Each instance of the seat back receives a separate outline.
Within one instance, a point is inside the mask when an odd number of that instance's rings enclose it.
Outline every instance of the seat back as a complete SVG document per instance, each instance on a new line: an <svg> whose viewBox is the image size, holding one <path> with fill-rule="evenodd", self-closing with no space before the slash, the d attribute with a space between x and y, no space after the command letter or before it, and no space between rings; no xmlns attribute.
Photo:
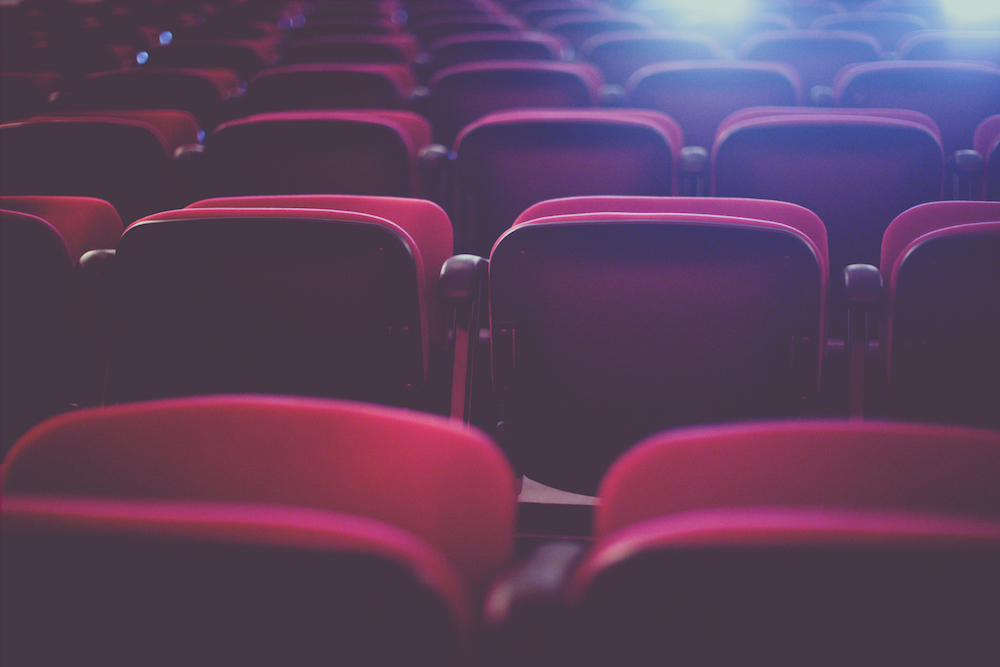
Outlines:
<svg viewBox="0 0 1000 667"><path fill-rule="evenodd" d="M708 60L722 58L721 46L713 39L705 35L681 31L671 32L626 31L598 34L584 42L580 48L580 57L598 67L609 83L623 85L633 73L645 66L670 61Z"/></svg>
<svg viewBox="0 0 1000 667"><path fill-rule="evenodd" d="M555 36L542 33L483 32L485 33L465 33L440 39L428 46L431 67L436 71L455 65L471 62L498 60L530 60L553 61L559 60L566 47L565 43Z"/></svg>
<svg viewBox="0 0 1000 667"><path fill-rule="evenodd" d="M430 141L430 127L425 119L411 112L373 110L364 112L350 111L277 112L252 116L222 124L206 141L207 162L205 196L301 194L338 194L415 196L417 188L415 163L417 151Z"/></svg>
<svg viewBox="0 0 1000 667"><path fill-rule="evenodd" d="M469 592L479 595L512 557L515 505L514 486L508 463L490 440L478 432L439 417L357 403L260 396L227 396L176 399L77 411L49 421L23 438L11 453L3 468L3 498L38 496L261 504L337 512L378 522L419 537L443 555L457 571Z"/></svg>
<svg viewBox="0 0 1000 667"><path fill-rule="evenodd" d="M940 128L945 155L951 156L956 150L972 148L973 136L977 125L988 116L1000 113L1000 67L981 63L918 61L907 60L860 64L843 69L834 85L837 106L846 107L875 107L909 109L920 111L931 117Z"/></svg>
<svg viewBox="0 0 1000 667"><path fill-rule="evenodd" d="M977 429L881 422L799 421L695 428L653 435L620 458L602 480L594 532L598 539L651 519L693 511L733 508L789 507L876 511L906 511L1000 518L1000 433Z"/></svg>
<svg viewBox="0 0 1000 667"><path fill-rule="evenodd" d="M401 35L340 35L292 40L284 49L282 59L285 64L319 63L330 62L385 63L408 63L414 60L418 49L415 36Z"/></svg>
<svg viewBox="0 0 1000 667"><path fill-rule="evenodd" d="M0 188L5 195L69 195L93 197L109 201L127 222L144 215L170 207L174 202L172 163L167 140L154 126L141 120L82 115L65 117L41 117L0 126L0 135L3 146Z"/></svg>
<svg viewBox="0 0 1000 667"><path fill-rule="evenodd" d="M927 29L928 23L920 16L899 12L875 12L864 11L827 14L816 19L811 28L818 29L851 31L867 33L878 40L883 51L897 52L902 37L912 32Z"/></svg>
<svg viewBox="0 0 1000 667"><path fill-rule="evenodd" d="M784 30L757 34L750 37L741 48L741 56L746 60L783 62L795 68L802 78L805 90L810 91L816 86L831 86L840 69L854 63L876 61L881 59L881 48L875 37L862 33L827 30Z"/></svg>
<svg viewBox="0 0 1000 667"><path fill-rule="evenodd" d="M599 195L669 195L677 192L677 163L683 142L679 127L665 115L647 110L611 109L607 110L518 110L491 114L465 128L455 143L453 218L457 229L457 250L488 256L494 242L522 211L539 201L568 196Z"/></svg>
<svg viewBox="0 0 1000 667"><path fill-rule="evenodd" d="M720 124L728 115L742 108L761 106L800 105L804 100L800 77L788 66L775 63L724 61L700 61L650 65L635 72L626 84L626 97L630 106L658 110L674 118L683 129L687 144L710 149Z"/></svg>
<svg viewBox="0 0 1000 667"><path fill-rule="evenodd" d="M995 287L1000 281L1000 204L989 202L945 202L914 208L898 217L887 231L883 244L882 269L888 286L886 348L890 414L901 418L1000 427L1000 354L995 343L1000 333L1000 298Z"/></svg>
<svg viewBox="0 0 1000 667"><path fill-rule="evenodd" d="M580 49L587 40L601 34L620 32L652 31L655 26L652 20L640 14L601 16L582 14L566 14L547 17L538 24L538 30L558 35L563 38L575 49Z"/></svg>
<svg viewBox="0 0 1000 667"><path fill-rule="evenodd" d="M436 142L450 146L463 127L491 112L516 108L588 107L597 105L600 74L593 66L580 63L511 61L492 61L457 65L440 70L430 81L431 94L427 102L427 111L434 128Z"/></svg>
<svg viewBox="0 0 1000 667"><path fill-rule="evenodd" d="M270 665L290 660L300 664L347 661L353 664L391 665L410 660L456 666L463 663L468 646L468 604L461 580L440 553L411 534L375 521L334 513L255 505L46 497L5 497L3 531L4 659L7 664L57 663L75 660L111 666L238 663L248 665Z"/></svg>
<svg viewBox="0 0 1000 667"><path fill-rule="evenodd" d="M752 110L729 117L720 128L712 154L713 191L717 196L762 198L794 202L816 213L826 226L830 236L830 276L840 276L845 266L854 263L877 264L882 234L895 216L914 205L942 198L944 156L930 119L905 114L900 116L830 110L822 112L777 109L762 115Z"/></svg>
<svg viewBox="0 0 1000 667"><path fill-rule="evenodd" d="M490 261L490 317L494 387L505 404L504 442L516 467L531 479L569 491L592 494L611 462L631 445L659 429L687 424L783 416L809 411L817 392L824 325L823 314L827 275L821 223L807 211L785 204L678 198L593 198L591 212L533 218L531 210L496 242ZM785 224L786 220L803 221L798 227Z"/></svg>
<svg viewBox="0 0 1000 667"><path fill-rule="evenodd" d="M2 440L0 450L5 454L18 437L36 423L69 407L68 368L69 364L71 285L73 264L67 245L57 230L43 219L24 213L0 210L0 249L2 253L2 295L0 321L2 328L2 424Z"/></svg>
<svg viewBox="0 0 1000 667"><path fill-rule="evenodd" d="M570 587L574 624L568 649L581 665L652 664L651 655L680 664L726 664L746 660L790 667L805 664L906 664L928 666L957 661L969 664L990 663L998 657L993 621L1000 612L1000 573L995 566L1000 554L1000 522L893 513L857 513L768 510L695 513L648 522L597 544L580 567Z"/></svg>
<svg viewBox="0 0 1000 667"><path fill-rule="evenodd" d="M975 61L992 63L1000 67L1000 30L963 30L949 31L945 30L935 31L928 30L910 35L900 46L900 57L910 60L959 61Z"/></svg>
<svg viewBox="0 0 1000 667"><path fill-rule="evenodd" d="M71 258L76 264L83 254L91 250L115 248L123 230L122 221L116 210L106 201L88 197L32 196L0 196L0 209L25 213L41 218L54 227L65 241Z"/></svg>
<svg viewBox="0 0 1000 667"><path fill-rule="evenodd" d="M983 186L983 192L984 198L993 201L1000 201L1000 149L1000 114L985 119L977 128L974 140L974 148L983 157L985 164L985 174Z"/></svg>
<svg viewBox="0 0 1000 667"><path fill-rule="evenodd" d="M415 84L413 70L406 64L309 63L267 69L256 74L248 83L244 104L248 113L260 113L289 110L314 109L357 109L364 108L403 109Z"/></svg>

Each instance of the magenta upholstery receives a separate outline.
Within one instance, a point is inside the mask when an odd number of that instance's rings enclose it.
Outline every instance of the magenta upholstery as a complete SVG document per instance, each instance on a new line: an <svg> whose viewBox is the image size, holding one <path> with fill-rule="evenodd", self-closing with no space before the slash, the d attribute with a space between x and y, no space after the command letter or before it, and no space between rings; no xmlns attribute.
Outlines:
<svg viewBox="0 0 1000 667"><path fill-rule="evenodd" d="M67 246L71 257L75 264L87 251L115 247L123 231L122 221L114 207L106 201L88 197L32 196L2 196L0 200L0 209L26 213L41 218L57 229Z"/></svg>
<svg viewBox="0 0 1000 667"><path fill-rule="evenodd" d="M495 32L465 33L439 39L428 46L428 53L431 59L430 65L435 71L461 63L495 60L531 60L554 61L559 60L566 49L566 43L556 36L532 32Z"/></svg>

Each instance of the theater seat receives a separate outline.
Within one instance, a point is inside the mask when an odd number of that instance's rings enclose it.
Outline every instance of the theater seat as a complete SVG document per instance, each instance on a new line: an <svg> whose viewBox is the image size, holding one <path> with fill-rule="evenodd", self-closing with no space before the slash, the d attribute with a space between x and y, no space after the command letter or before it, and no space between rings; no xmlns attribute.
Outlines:
<svg viewBox="0 0 1000 667"><path fill-rule="evenodd" d="M345 514L415 536L437 551L456 571L465 591L475 598L506 565L512 554L515 499L510 467L490 440L480 433L439 417L356 403L259 396L218 396L159 401L77 411L50 421L22 438L3 465L5 529L9 500L32 497L268 505Z"/></svg>
<svg viewBox="0 0 1000 667"><path fill-rule="evenodd" d="M498 436L518 470L531 479L570 492L593 494L611 462L640 439L669 426L805 414L815 407L825 333L824 312L827 277L825 229L813 214L797 206L776 202L698 198L592 197L543 202L525 212L494 246L489 267L493 384L505 408Z"/></svg>
<svg viewBox="0 0 1000 667"><path fill-rule="evenodd" d="M883 241L881 265L886 292L887 323L883 339L888 375L888 407L890 416L911 420L938 421L1000 428L1000 353L995 342L1000 336L1000 296L995 286L1000 282L1000 202L941 202L915 207L898 216L888 228Z"/></svg>
<svg viewBox="0 0 1000 667"><path fill-rule="evenodd" d="M983 186L983 198L993 201L1000 201L1000 148L1000 114L985 119L977 128L974 138L974 148L982 158L984 162L985 172Z"/></svg>
<svg viewBox="0 0 1000 667"><path fill-rule="evenodd" d="M316 109L401 109L406 107L415 84L412 68L406 64L375 63L308 63L267 69L256 74L248 83L243 105L246 114L291 110Z"/></svg>
<svg viewBox="0 0 1000 667"><path fill-rule="evenodd" d="M470 638L469 604L460 577L436 549L409 533L379 522L337 513L275 506L222 503L29 496L5 497L3 530L4 658L9 665L52 664L76 660L108 666L235 663L250 665L341 663L389 666L409 661L452 666L466 664Z"/></svg>

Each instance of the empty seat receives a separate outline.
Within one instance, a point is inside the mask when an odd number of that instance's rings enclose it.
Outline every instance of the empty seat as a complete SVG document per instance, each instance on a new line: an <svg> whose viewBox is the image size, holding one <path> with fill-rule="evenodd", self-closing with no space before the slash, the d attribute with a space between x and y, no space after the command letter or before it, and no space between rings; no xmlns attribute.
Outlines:
<svg viewBox="0 0 1000 667"><path fill-rule="evenodd" d="M368 63L383 62L406 63L411 62L415 59L418 49L416 38L411 35L397 34L399 35L343 35L297 39L284 48L282 59L285 64L319 63L328 62L349 62Z"/></svg>
<svg viewBox="0 0 1000 667"><path fill-rule="evenodd" d="M802 78L805 91L812 91L815 86L831 86L837 74L843 67L855 63L881 60L881 47L875 38L864 33L827 30L786 30L754 34L741 46L741 57L747 60L783 62L795 68Z"/></svg>
<svg viewBox="0 0 1000 667"><path fill-rule="evenodd" d="M886 231L882 249L881 268L888 287L885 350L888 373L888 408L892 416L913 420L951 422L1000 428L1000 354L995 341L1000 337L1000 297L996 288L1000 280L1000 202L942 202L913 208L899 216Z"/></svg>
<svg viewBox="0 0 1000 667"><path fill-rule="evenodd" d="M618 32L598 34L584 42L580 48L580 58L597 66L610 84L624 85L631 75L642 67L667 61L707 60L721 58L722 54L720 45L711 37L690 32Z"/></svg>
<svg viewBox="0 0 1000 667"><path fill-rule="evenodd" d="M440 417L355 403L275 397L230 396L170 400L77 411L50 421L21 440L4 463L3 499L38 497L137 499L272 505L336 512L382 523L420 538L443 555L457 571L468 592L479 596L512 556L515 501L511 469L495 445L480 433Z"/></svg>
<svg viewBox="0 0 1000 667"><path fill-rule="evenodd" d="M329 193L401 196L415 196L418 190L416 164L418 150L431 142L431 129L427 119L407 111L368 110L363 111L306 111L260 114L224 123L206 140L204 196Z"/></svg>
<svg viewBox="0 0 1000 667"><path fill-rule="evenodd" d="M748 107L794 105L802 104L804 100L801 80L797 73L787 66L776 63L762 63L714 61L665 63L646 67L636 72L626 83L626 99L629 106L656 109L674 118L683 129L687 144L710 148L720 123L732 112Z"/></svg>
<svg viewBox="0 0 1000 667"><path fill-rule="evenodd" d="M69 409L70 396L69 385L72 271L73 262L66 244L57 229L38 216L4 210L0 204L0 249L2 253L2 316L2 394L0 398L2 433L1 451L5 454L16 439L33 425L54 414Z"/></svg>
<svg viewBox="0 0 1000 667"><path fill-rule="evenodd" d="M421 24L414 32L426 46L444 38L465 33L498 32L504 33L513 32L519 32L525 28L524 23L514 16L467 17L457 16L453 18L445 15L429 19Z"/></svg>
<svg viewBox="0 0 1000 667"><path fill-rule="evenodd" d="M964 61L975 61L988 62L1000 66L1000 30L933 31L929 30L910 35L900 44L900 57L911 60Z"/></svg>
<svg viewBox="0 0 1000 667"><path fill-rule="evenodd" d="M463 127L491 112L515 108L590 107L598 104L601 75L593 66L579 63L515 61L491 61L457 65L440 70L428 84L431 90L427 105L427 112L434 128L435 141L450 146Z"/></svg>
<svg viewBox="0 0 1000 667"><path fill-rule="evenodd" d="M1000 114L989 117L978 126L974 139L974 147L983 159L985 164L985 173L983 187L984 198L994 201L1000 201L1000 147Z"/></svg>
<svg viewBox="0 0 1000 667"><path fill-rule="evenodd" d="M824 339L824 306L827 278L825 230L817 217L800 207L787 203L707 198L586 197L543 202L527 210L494 246L489 267L493 384L504 405L504 421L498 435L517 469L533 480L565 490L592 494L611 462L641 438L669 426L800 414L814 408Z"/></svg>
<svg viewBox="0 0 1000 667"><path fill-rule="evenodd" d="M641 15L627 15L623 14L607 16L598 16L574 13L555 15L541 21L537 26L539 30L560 36L564 39L575 49L580 49L587 40L601 34L626 31L652 31L656 25L648 18Z"/></svg>
<svg viewBox="0 0 1000 667"><path fill-rule="evenodd" d="M557 37L541 33L532 33L488 32L486 33L466 33L440 39L428 46L429 66L435 71L454 65L471 62L495 60L538 60L549 61L560 60L565 49L565 43Z"/></svg>
<svg viewBox="0 0 1000 667"><path fill-rule="evenodd" d="M66 244L72 260L76 263L85 252L98 249L114 248L123 231L122 221L116 210L106 201L88 197L54 196L0 196L0 209L20 212L39 217L55 227Z"/></svg>
<svg viewBox="0 0 1000 667"><path fill-rule="evenodd" d="M415 78L411 67L405 64L328 64L309 63L263 70L250 79L243 103L247 114L306 109L369 108L400 109L406 106L415 85Z"/></svg>
<svg viewBox="0 0 1000 667"><path fill-rule="evenodd" d="M718 40L729 52L734 53L738 51L740 46L752 35L763 32L783 30L791 30L796 28L795 22L789 17L774 13L765 13L739 18L723 18L701 19L687 23L686 27L691 30L707 34Z"/></svg>
<svg viewBox="0 0 1000 667"><path fill-rule="evenodd" d="M903 13L920 17L932 28L938 28L948 24L949 22L940 3L929 0L875 0L861 6L861 11L866 12L880 12Z"/></svg>
<svg viewBox="0 0 1000 667"><path fill-rule="evenodd" d="M0 75L0 85L3 91L3 95L0 99L0 122L5 122L27 118L42 113L48 101L41 87L36 80L27 74L3 71Z"/></svg>
<svg viewBox="0 0 1000 667"><path fill-rule="evenodd" d="M693 513L651 521L598 543L575 572L567 589L572 623L559 650L568 653L575 663L590 665L653 665L665 660L679 664L726 664L745 660L789 667L805 664L906 664L928 666L958 661L964 664L989 664L998 658L993 619L1000 615L1000 574L994 564L1000 556L1000 522L905 513L816 511L777 509L764 511L736 510Z"/></svg>
<svg viewBox="0 0 1000 667"><path fill-rule="evenodd" d="M455 142L452 214L456 228L456 249L487 257L494 242L526 208L540 201L560 197L590 195L669 195L677 193L679 154L684 142L679 127L668 117L653 111L624 109L582 110L518 110L490 114L464 129Z"/></svg>
<svg viewBox="0 0 1000 667"><path fill-rule="evenodd" d="M876 107L919 110L931 117L940 128L945 154L950 157L956 150L972 148L973 137L976 126L988 116L1000 113L1000 67L976 63L924 61L885 61L855 65L847 68L839 74L835 83L835 97L838 106L867 108Z"/></svg>
<svg viewBox="0 0 1000 667"><path fill-rule="evenodd" d="M244 80L269 64L269 55L257 41L248 39L222 38L206 38L202 39L175 40L168 45L148 50L145 66L160 68L224 68L236 71Z"/></svg>
<svg viewBox="0 0 1000 667"><path fill-rule="evenodd" d="M223 102L238 94L240 79L235 71L227 69L162 68L144 67L134 69L97 73L84 78L73 90L71 102L76 109L180 109L195 114L203 128L210 130L223 121Z"/></svg>
<svg viewBox="0 0 1000 667"><path fill-rule="evenodd" d="M467 662L471 626L467 594L453 567L431 546L409 533L383 523L337 513L282 507L225 503L5 496L3 530L4 662L22 665L80 660L109 666L237 663L264 666L290 661L300 664L345 662L386 667L408 661L456 667Z"/></svg>
<svg viewBox="0 0 1000 667"><path fill-rule="evenodd" d="M854 12L829 14L817 18L811 28L818 29L853 31L867 33L878 40L883 51L897 52L902 37L912 32L927 29L929 24L918 16L904 13L882 12Z"/></svg>
<svg viewBox="0 0 1000 667"><path fill-rule="evenodd" d="M795 421L695 428L655 434L619 458L602 481L599 493L601 500L595 514L595 535L599 540L645 521L686 512L732 508L792 507L874 511L901 511L1000 518L1000 433L979 429L885 422Z"/></svg>
<svg viewBox="0 0 1000 667"><path fill-rule="evenodd" d="M36 118L0 126L3 146L1 187L4 195L72 195L93 197L109 201L127 222L144 215L178 204L178 179L173 154L178 146L196 141L197 124L190 114L178 111L123 111L72 114Z"/></svg>
<svg viewBox="0 0 1000 667"><path fill-rule="evenodd" d="M920 114L879 110L799 110L788 107L765 110L750 109L733 114L720 128L713 151L713 191L717 196L762 198L794 202L818 214L830 234L830 266L837 295L842 293L841 271L850 263L877 264L882 234L893 218L912 206L941 198L943 179L943 154L933 121Z"/></svg>
<svg viewBox="0 0 1000 667"><path fill-rule="evenodd" d="M315 197L311 199L207 202L206 206L242 206L238 208L196 208L155 214L132 225L123 235L114 258L115 322L104 402L109 403L209 393L271 393L349 398L393 405L422 406L432 344L443 339L442 315L428 292L428 273L435 276L451 250L451 229L442 209L427 201L353 197Z"/></svg>
<svg viewBox="0 0 1000 667"><path fill-rule="evenodd" d="M782 1L765 3L769 12L787 17L793 21L797 28L808 28L821 17L836 16L844 13L844 6L837 2L822 0L809 0L805 2L787 1Z"/></svg>

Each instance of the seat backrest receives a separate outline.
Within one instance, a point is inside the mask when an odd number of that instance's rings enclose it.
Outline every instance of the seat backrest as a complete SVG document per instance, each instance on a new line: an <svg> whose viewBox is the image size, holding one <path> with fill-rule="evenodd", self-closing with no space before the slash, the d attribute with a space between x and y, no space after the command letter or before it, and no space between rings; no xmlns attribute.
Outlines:
<svg viewBox="0 0 1000 667"><path fill-rule="evenodd" d="M552 35L529 32L487 32L483 33L465 33L443 38L428 46L431 67L436 71L455 65L470 62L497 60L532 60L553 61L560 60L566 46L562 40Z"/></svg>
<svg viewBox="0 0 1000 667"><path fill-rule="evenodd" d="M524 220L502 235L494 247L490 264L490 314L494 387L505 405L505 445L516 467L529 478L564 490L592 494L611 462L635 442L663 428L687 424L784 416L809 410L816 397L823 336L827 262L814 238L783 221L797 216L811 219L808 227L819 232L823 224L801 208L774 202L761 206L730 200L728 213L703 213L704 199L662 198L659 210L649 211L656 199L594 198L592 211ZM764 215L768 209L794 208L796 215Z"/></svg>
<svg viewBox="0 0 1000 667"><path fill-rule="evenodd" d="M2 395L0 399L2 435L0 449L4 454L19 436L34 424L69 407L68 370L71 319L70 315L73 263L67 246L57 229L38 216L0 209L0 231L2 306Z"/></svg>
<svg viewBox="0 0 1000 667"><path fill-rule="evenodd" d="M248 114L288 110L315 109L357 109L366 108L403 109L415 85L415 78L411 68L408 64L376 63L308 63L267 69L257 73L248 83L244 104Z"/></svg>
<svg viewBox="0 0 1000 667"><path fill-rule="evenodd" d="M983 157L985 164L985 174L983 186L983 193L985 200L1000 201L1000 148L1000 114L985 119L977 128L974 139L974 148Z"/></svg>
<svg viewBox="0 0 1000 667"><path fill-rule="evenodd" d="M489 114L464 129L456 141L453 190L453 216L456 228L458 250L488 256L494 242L522 211L536 202L559 197L590 195L669 195L677 192L678 160L683 141L679 127L669 118L655 111L624 109L567 109L563 110L517 110Z"/></svg>
<svg viewBox="0 0 1000 667"><path fill-rule="evenodd" d="M387 666L410 660L457 667L464 661L469 639L469 612L463 583L439 552L412 534L378 522L332 512L228 503L10 496L4 498L3 544L5 625L4 658L8 664L58 663L75 660L117 667L138 664L221 664L233 661L246 665L320 661Z"/></svg>
<svg viewBox="0 0 1000 667"><path fill-rule="evenodd" d="M748 38L757 33L781 30L791 30L796 28L795 22L789 17L775 13L759 13L750 16L738 17L718 17L706 18L704 14L692 21L688 21L686 27L694 31L708 34L715 38L728 50L732 53L738 52L739 48Z"/></svg>
<svg viewBox="0 0 1000 667"><path fill-rule="evenodd" d="M755 61L776 61L785 63L795 68L801 76L805 90L810 91L816 86L831 86L838 72L844 67L853 63L876 61L881 59L881 46L875 38L867 34L844 31L822 30L783 30L752 35L741 47L742 58Z"/></svg>
<svg viewBox="0 0 1000 667"><path fill-rule="evenodd" d="M583 63L514 61L490 61L462 64L440 70L431 80L429 86L431 90L427 105L428 114L434 127L435 141L450 146L463 127L491 112L515 108L593 107L597 105L601 75L595 67Z"/></svg>
<svg viewBox="0 0 1000 667"><path fill-rule="evenodd" d="M931 117L940 128L945 154L949 156L957 150L972 148L973 136L977 125L988 116L1000 113L1000 66L977 63L900 60L858 64L845 68L838 76L834 85L836 104L843 107L879 107L919 110Z"/></svg>
<svg viewBox="0 0 1000 667"><path fill-rule="evenodd" d="M541 21L538 26L538 30L558 35L566 40L575 49L580 49L587 40L597 35L616 32L629 31L652 31L655 27L654 21L640 14L623 14L608 16L599 16L569 13L552 16Z"/></svg>
<svg viewBox="0 0 1000 667"><path fill-rule="evenodd" d="M598 67L609 83L623 85L633 73L645 66L668 61L710 60L722 57L721 45L707 35L681 31L669 32L627 31L598 34L584 42L580 48L580 57Z"/></svg>
<svg viewBox="0 0 1000 667"><path fill-rule="evenodd" d="M729 114L743 108L761 106L800 105L804 100L800 76L792 69L779 63L725 61L666 63L647 66L635 72L626 84L626 96L629 106L658 110L674 118L683 129L687 144L710 149L720 124Z"/></svg>
<svg viewBox="0 0 1000 667"><path fill-rule="evenodd" d="M270 393L349 398L396 405L415 405L421 395L428 365L428 319L425 271L419 247L401 226L378 216L355 212L308 209L239 208L169 211L139 220L125 231L116 251L114 279L115 323L105 394L105 403L210 393Z"/></svg>
<svg viewBox="0 0 1000 667"><path fill-rule="evenodd" d="M115 247L123 231L122 221L116 210L106 201L88 197L32 196L0 196L0 209L25 213L41 218L53 226L62 237L74 262L78 262L81 256L88 251Z"/></svg>
<svg viewBox="0 0 1000 667"><path fill-rule="evenodd" d="M168 208L173 204L171 161L167 139L152 125L141 120L81 115L64 117L41 117L0 126L0 140L3 144L0 189L4 195L69 195L93 197L109 201L126 221L130 222L143 215Z"/></svg>
<svg viewBox="0 0 1000 667"><path fill-rule="evenodd" d="M292 40L284 50L282 59L285 64L318 63L328 62L407 63L414 61L418 51L417 40L413 35L340 35Z"/></svg>
<svg viewBox="0 0 1000 667"><path fill-rule="evenodd" d="M1000 202L945 202L913 208L897 218L885 233L881 266L888 289L885 340L890 414L904 418L1000 427L1000 355L995 342L1000 334L1000 298L995 287L1000 281Z"/></svg>
<svg viewBox="0 0 1000 667"><path fill-rule="evenodd" d="M877 264L882 234L895 216L914 205L942 198L944 156L932 122L907 114L886 116L837 112L829 113L782 111L762 116L751 110L735 114L721 125L712 154L713 192L718 196L763 198L794 202L816 213L826 226L830 236L830 276L840 276L845 266L854 263Z"/></svg>
<svg viewBox="0 0 1000 667"><path fill-rule="evenodd" d="M76 109L180 109L195 114L202 127L211 130L223 119L222 101L236 95L240 85L239 75L235 71L223 68L142 68L96 73L84 78L73 90L71 102Z"/></svg>
<svg viewBox="0 0 1000 667"><path fill-rule="evenodd" d="M1000 66L1000 30L957 30L953 31L943 30L927 30L910 35L900 44L900 57L911 60L956 61L975 61L988 62Z"/></svg>
<svg viewBox="0 0 1000 667"><path fill-rule="evenodd" d="M415 31L417 35L425 45L429 45L441 39L456 35L468 33L493 32L509 33L518 32L526 28L521 20L511 15L497 16L468 17L443 15L425 20Z"/></svg>
<svg viewBox="0 0 1000 667"><path fill-rule="evenodd" d="M656 434L620 457L602 481L599 493L602 500L595 514L595 535L599 540L625 528L658 517L709 509L782 507L925 512L1000 518L1000 433L976 429L886 422L796 421L694 428Z"/></svg>
<svg viewBox="0 0 1000 667"><path fill-rule="evenodd" d="M430 141L430 124L420 116L406 111L366 110L362 111L308 111L261 114L224 123L206 141L207 181L205 196L216 196L326 193L399 196L414 196L417 190L416 153Z"/></svg>
<svg viewBox="0 0 1000 667"><path fill-rule="evenodd" d="M178 67L211 68L220 67L236 71L243 80L247 79L268 64L268 56L257 41L248 39L222 38L204 38L198 39L174 40L171 44L149 50L145 65L151 67Z"/></svg>
<svg viewBox="0 0 1000 667"><path fill-rule="evenodd" d="M821 17L835 15L844 13L844 8L842 4L829 0L812 0L806 3L788 2L775 2L767 3L769 12L790 18L795 24L797 28L808 28Z"/></svg>
<svg viewBox="0 0 1000 667"><path fill-rule="evenodd" d="M903 36L912 32L927 29L928 23L922 18L915 15L897 12L864 12L829 13L816 19L812 26L813 29L838 30L861 32L869 34L879 41L883 51L897 52L900 41Z"/></svg>
<svg viewBox="0 0 1000 667"><path fill-rule="evenodd" d="M1000 522L917 514L778 510L720 511L687 514L651 521L598 543L578 569L568 589L574 620L569 660L583 665L646 664L650 655L679 664L728 664L745 660L789 667L805 664L906 664L928 666L952 662L988 664L998 658L993 620L1000 612Z"/></svg>
<svg viewBox="0 0 1000 667"><path fill-rule="evenodd" d="M226 396L157 401L78 411L53 419L21 439L4 464L3 491L6 498L29 495L265 504L333 511L377 521L417 536L445 555L471 590L479 595L511 558L515 507L514 485L509 466L495 445L481 433L439 417L357 403L260 396Z"/></svg>

